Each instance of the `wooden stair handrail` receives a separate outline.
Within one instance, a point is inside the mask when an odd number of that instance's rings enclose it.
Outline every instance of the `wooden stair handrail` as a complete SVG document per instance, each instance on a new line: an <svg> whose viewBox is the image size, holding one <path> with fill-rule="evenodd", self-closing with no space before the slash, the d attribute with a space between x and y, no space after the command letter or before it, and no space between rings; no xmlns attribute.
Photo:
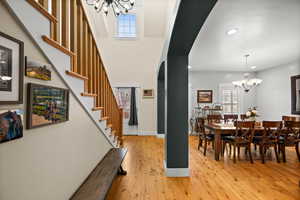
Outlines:
<svg viewBox="0 0 300 200"><path fill-rule="evenodd" d="M51 22L56 23L58 22L57 18L53 16L53 15L48 12L49 11L42 6L44 5L42 5L38 2L34 0L25 0L30 4L42 14L50 20Z"/></svg>

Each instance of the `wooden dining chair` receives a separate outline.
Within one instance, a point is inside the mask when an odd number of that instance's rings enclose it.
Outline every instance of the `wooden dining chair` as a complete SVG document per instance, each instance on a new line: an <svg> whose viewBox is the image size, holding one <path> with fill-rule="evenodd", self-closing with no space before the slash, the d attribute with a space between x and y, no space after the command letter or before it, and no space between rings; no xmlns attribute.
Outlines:
<svg viewBox="0 0 300 200"><path fill-rule="evenodd" d="M240 117L241 120L244 121L247 119L247 115L245 114L241 114Z"/></svg>
<svg viewBox="0 0 300 200"><path fill-rule="evenodd" d="M284 126L286 130L285 130L279 139L279 149L281 154L282 152L283 162L286 162L286 155L285 148L294 146L296 151L297 156L300 163L300 152L299 148L300 138L300 121L285 121L285 122Z"/></svg>
<svg viewBox="0 0 300 200"><path fill-rule="evenodd" d="M236 123L235 121L236 130L234 135L230 136L225 136L223 139L225 146L227 143L233 146L233 160L235 164L236 162L236 152L237 148L243 147L247 148L245 152L249 154L250 162L253 163L253 161L251 151L251 145L253 138L255 130L254 128L255 126L255 122L249 121L237 121Z"/></svg>
<svg viewBox="0 0 300 200"><path fill-rule="evenodd" d="M262 163L264 164L265 162L265 155L268 148L273 147L274 149L275 154L277 162L279 163L280 161L278 157L278 145L279 137L281 133L282 127L282 121L263 121L262 125L263 125L264 130L262 135L257 135L253 137L253 142L254 144L259 146L260 154Z"/></svg>
<svg viewBox="0 0 300 200"><path fill-rule="evenodd" d="M300 121L300 117L288 116L282 116L282 120L285 121Z"/></svg>
<svg viewBox="0 0 300 200"><path fill-rule="evenodd" d="M222 115L207 115L207 119L208 123L220 123L223 118Z"/></svg>
<svg viewBox="0 0 300 200"><path fill-rule="evenodd" d="M204 148L203 155L206 156L207 148L208 144L211 143L212 143L213 148L214 146L214 135L210 132L205 130L204 123L205 125L205 119L203 118L198 118L198 121L197 121L199 129L199 136L198 151L203 145L203 141L204 143Z"/></svg>
<svg viewBox="0 0 300 200"><path fill-rule="evenodd" d="M205 128L204 129L205 119L203 118L197 118L196 120L196 124L197 130L196 130L198 134L199 143L198 144L198 149L199 151L200 147L202 147L203 141L204 140Z"/></svg>
<svg viewBox="0 0 300 200"><path fill-rule="evenodd" d="M234 114L224 114L224 122L227 123L231 120L233 121L237 121L238 119L238 115Z"/></svg>

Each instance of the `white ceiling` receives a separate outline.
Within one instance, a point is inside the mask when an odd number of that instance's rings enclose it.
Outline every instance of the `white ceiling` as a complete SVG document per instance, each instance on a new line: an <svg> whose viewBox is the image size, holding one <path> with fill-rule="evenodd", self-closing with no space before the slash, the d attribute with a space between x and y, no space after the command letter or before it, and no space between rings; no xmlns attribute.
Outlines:
<svg viewBox="0 0 300 200"><path fill-rule="evenodd" d="M231 71L251 71L250 66L257 66L257 71L287 63L300 59L300 0L219 0L200 32L189 55L191 70ZM245 67L244 54L250 54L249 61L249 68ZM238 32L232 36L227 35L227 31L234 28L238 28Z"/></svg>
<svg viewBox="0 0 300 200"><path fill-rule="evenodd" d="M137 25L138 41L144 37L157 38L164 38L166 33L166 29L168 22L170 13L174 7L176 0L136 0L136 2L133 10L129 12L136 14L137 18ZM103 15L105 14L95 12L92 6L87 6L85 2L84 5L91 22L95 28L95 32L96 36L100 38L115 37L116 30L116 26L117 20L110 8L108 16Z"/></svg>

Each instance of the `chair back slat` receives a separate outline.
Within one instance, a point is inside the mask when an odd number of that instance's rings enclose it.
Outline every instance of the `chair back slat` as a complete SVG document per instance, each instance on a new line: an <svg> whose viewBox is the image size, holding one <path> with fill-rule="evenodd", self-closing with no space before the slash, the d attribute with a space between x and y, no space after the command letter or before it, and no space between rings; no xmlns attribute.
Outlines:
<svg viewBox="0 0 300 200"><path fill-rule="evenodd" d="M282 128L282 121L263 121L263 127L266 128L274 128L272 129L277 128Z"/></svg>
<svg viewBox="0 0 300 200"><path fill-rule="evenodd" d="M221 115L207 115L207 119L209 123L220 123L222 119L223 119Z"/></svg>
<svg viewBox="0 0 300 200"><path fill-rule="evenodd" d="M288 116L282 116L282 120L285 121L300 121L300 117Z"/></svg>
<svg viewBox="0 0 300 200"><path fill-rule="evenodd" d="M247 117L246 114L241 114L240 117L241 120L244 121L248 118Z"/></svg>
<svg viewBox="0 0 300 200"><path fill-rule="evenodd" d="M247 139L248 139L249 142L251 142L253 138L255 130L255 122L253 121L236 121L235 124L236 129L235 136L238 137L243 137Z"/></svg>
<svg viewBox="0 0 300 200"><path fill-rule="evenodd" d="M201 133L205 133L205 127L204 129L205 119L203 118L197 118L196 121L198 128L198 132Z"/></svg>
<svg viewBox="0 0 300 200"><path fill-rule="evenodd" d="M300 121L285 121L285 127L287 130L284 135L285 140L285 145L292 145L296 143L296 142L300 142Z"/></svg>
<svg viewBox="0 0 300 200"><path fill-rule="evenodd" d="M300 121L285 121L285 127L289 129L299 129L300 127Z"/></svg>
<svg viewBox="0 0 300 200"><path fill-rule="evenodd" d="M263 121L262 125L263 125L264 130L264 134L263 135L264 139L270 139L269 135L274 137L271 139L278 138L281 132L282 128L283 124L282 126L282 121Z"/></svg>
<svg viewBox="0 0 300 200"><path fill-rule="evenodd" d="M234 114L224 114L224 120L226 124L227 122L228 124L229 120L236 121L238 120L238 115Z"/></svg>

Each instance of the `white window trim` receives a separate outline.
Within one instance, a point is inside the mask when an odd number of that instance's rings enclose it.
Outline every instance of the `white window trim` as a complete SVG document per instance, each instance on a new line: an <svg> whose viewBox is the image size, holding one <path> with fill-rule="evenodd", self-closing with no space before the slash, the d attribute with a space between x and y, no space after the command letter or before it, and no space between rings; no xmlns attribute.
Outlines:
<svg viewBox="0 0 300 200"><path fill-rule="evenodd" d="M137 40L139 39L139 35L138 20L138 16L136 12L131 12L127 14L134 15L135 15L136 19L136 26L135 24L136 28L135 26L136 30L136 36L134 37L119 37L118 34L118 28L119 30L118 24L118 20L116 17L114 36L114 38L118 40L127 40L125 41L132 40Z"/></svg>
<svg viewBox="0 0 300 200"><path fill-rule="evenodd" d="M221 83L223 84L219 84L219 102L221 102L223 106L223 88L224 89L234 89L234 85L233 87L232 83ZM240 115L242 113L243 103L243 96L240 89L236 88L238 89L236 89L238 93L238 113L236 113Z"/></svg>

